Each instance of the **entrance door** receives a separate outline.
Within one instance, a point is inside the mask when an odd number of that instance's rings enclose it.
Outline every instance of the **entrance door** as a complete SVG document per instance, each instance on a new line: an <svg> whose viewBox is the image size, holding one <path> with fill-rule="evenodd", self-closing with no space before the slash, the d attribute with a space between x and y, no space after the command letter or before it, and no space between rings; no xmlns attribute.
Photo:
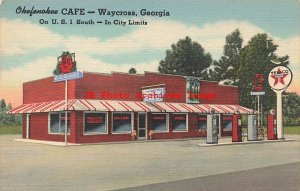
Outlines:
<svg viewBox="0 0 300 191"><path fill-rule="evenodd" d="M146 118L146 113L138 113L138 139L140 140L144 140L147 138L147 134L146 131L147 133L146 126L147 126L146 121L147 121Z"/></svg>

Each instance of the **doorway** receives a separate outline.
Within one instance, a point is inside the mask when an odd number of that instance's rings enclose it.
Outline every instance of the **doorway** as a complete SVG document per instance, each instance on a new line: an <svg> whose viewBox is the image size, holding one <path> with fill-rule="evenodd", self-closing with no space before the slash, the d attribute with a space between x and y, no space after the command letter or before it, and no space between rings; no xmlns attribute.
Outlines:
<svg viewBox="0 0 300 191"><path fill-rule="evenodd" d="M147 120L146 113L138 113L138 139L141 140L146 140L147 138Z"/></svg>

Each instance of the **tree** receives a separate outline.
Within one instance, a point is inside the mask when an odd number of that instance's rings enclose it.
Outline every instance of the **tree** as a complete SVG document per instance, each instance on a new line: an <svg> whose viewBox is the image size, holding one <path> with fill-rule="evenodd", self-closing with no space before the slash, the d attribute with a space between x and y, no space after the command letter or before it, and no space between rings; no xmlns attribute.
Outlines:
<svg viewBox="0 0 300 191"><path fill-rule="evenodd" d="M5 113L5 123L8 124L14 124L16 120L14 119L16 119L16 115L6 115ZM12 109L11 103L10 102L7 106L6 110L8 111Z"/></svg>
<svg viewBox="0 0 300 191"><path fill-rule="evenodd" d="M137 72L135 68L130 68L129 73L132 74L136 74Z"/></svg>
<svg viewBox="0 0 300 191"><path fill-rule="evenodd" d="M283 107L284 123L291 124L296 124L296 122L300 120L300 96L293 92L289 93L283 93Z"/></svg>
<svg viewBox="0 0 300 191"><path fill-rule="evenodd" d="M278 57L275 52L278 46L271 41L268 40L267 34L258 34L251 38L251 39L246 46L241 49L240 54L238 58L238 63L240 63L238 67L236 85L238 85L240 92L240 104L247 107L254 108L254 101L255 97L250 95L250 92L253 91L253 82L256 74L263 74L264 80L263 86L265 92L265 96L262 96L264 109L265 111L269 111L271 108L275 108L276 99L275 94L271 89L267 81L268 74L271 69L275 66L270 60L280 60L283 66L289 64L288 60L288 56Z"/></svg>
<svg viewBox="0 0 300 191"><path fill-rule="evenodd" d="M22 116L20 115L7 115L6 112L7 111L11 110L12 108L11 104L9 102L6 106L6 103L4 99L1 99L0 104L1 109L0 118L0 125L15 124L21 124L22 120Z"/></svg>
<svg viewBox="0 0 300 191"><path fill-rule="evenodd" d="M211 72L210 77L214 80L219 81L223 81L225 84L236 85L238 78L238 73L237 73L239 65L239 59L238 59L242 46L243 40L241 36L240 31L237 29L230 34L226 36L226 41L224 46L223 55L220 59L219 61L214 61L213 65L215 66L213 71L209 71Z"/></svg>
<svg viewBox="0 0 300 191"><path fill-rule="evenodd" d="M202 73L204 69L209 67L212 61L211 55L205 52L204 48L200 44L196 42L192 42L192 40L189 36L184 39L180 39L176 44L171 44L171 50L168 49L166 52L166 57L160 61L158 69L159 73L172 74L182 75L189 76L194 76L201 77Z"/></svg>
<svg viewBox="0 0 300 191"><path fill-rule="evenodd" d="M1 99L0 104L1 109L1 113L2 115L5 111L6 113L6 104L4 99Z"/></svg>

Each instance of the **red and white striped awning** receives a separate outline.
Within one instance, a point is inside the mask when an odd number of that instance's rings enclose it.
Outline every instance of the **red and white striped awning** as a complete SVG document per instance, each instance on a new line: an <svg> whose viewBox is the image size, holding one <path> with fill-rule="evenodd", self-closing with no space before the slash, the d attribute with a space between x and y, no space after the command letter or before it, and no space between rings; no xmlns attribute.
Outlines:
<svg viewBox="0 0 300 191"><path fill-rule="evenodd" d="M77 99L75 105L70 108L69 106L69 109L78 110L82 110L87 111L85 110L94 111L118 111L125 112L123 111L136 112L160 112L160 110L155 107L144 102L134 101L126 101L106 100L95 100Z"/></svg>
<svg viewBox="0 0 300 191"><path fill-rule="evenodd" d="M225 113L232 114L238 111L242 114L246 114L254 112L250 109L246 108L239 105L223 105L201 104L172 103L170 102L160 102L150 103L135 101L128 101L106 100L98 100L76 99L68 99L68 106L67 110L72 111L109 111L132 112L159 112L182 113L210 113L211 110L214 109L216 113ZM31 113L49 112L62 111L66 111L65 104L65 100L55 101L36 103L28 104L24 104L11 110L7 112L8 114Z"/></svg>
<svg viewBox="0 0 300 191"><path fill-rule="evenodd" d="M154 106L158 108L163 112L174 112L191 113L189 112L198 113L210 113L212 109L213 110L217 113L225 113L232 114L237 112L237 111L242 114L246 114L251 113L254 111L250 109L239 105L226 105L206 104L192 104L180 103L160 102L156 102L154 103L150 103Z"/></svg>
<svg viewBox="0 0 300 191"><path fill-rule="evenodd" d="M203 113L208 113L209 111L202 106L198 104L198 105L182 103L178 103L164 102L157 102L153 103L149 103L156 107L160 109L163 112L177 112L188 113L192 112Z"/></svg>
<svg viewBox="0 0 300 191"><path fill-rule="evenodd" d="M96 111L119 111L123 112L124 111L147 112L162 112L155 107L144 102L132 101L126 101L104 100L97 100L77 99L68 99L68 110ZM51 112L58 111L65 111L65 101L63 100L61 101L56 101L36 103L28 104L24 104L11 110L7 112L8 114L29 113Z"/></svg>

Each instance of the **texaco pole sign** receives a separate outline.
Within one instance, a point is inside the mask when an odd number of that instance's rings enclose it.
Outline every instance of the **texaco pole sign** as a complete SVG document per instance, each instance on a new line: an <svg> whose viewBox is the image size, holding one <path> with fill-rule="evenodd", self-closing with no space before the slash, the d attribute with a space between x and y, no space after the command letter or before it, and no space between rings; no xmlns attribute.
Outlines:
<svg viewBox="0 0 300 191"><path fill-rule="evenodd" d="M278 139L284 139L283 132L282 113L282 93L290 84L292 80L292 73L290 69L284 66L276 66L278 67L274 67L270 72L268 76L268 81L270 86L277 95L277 133Z"/></svg>

